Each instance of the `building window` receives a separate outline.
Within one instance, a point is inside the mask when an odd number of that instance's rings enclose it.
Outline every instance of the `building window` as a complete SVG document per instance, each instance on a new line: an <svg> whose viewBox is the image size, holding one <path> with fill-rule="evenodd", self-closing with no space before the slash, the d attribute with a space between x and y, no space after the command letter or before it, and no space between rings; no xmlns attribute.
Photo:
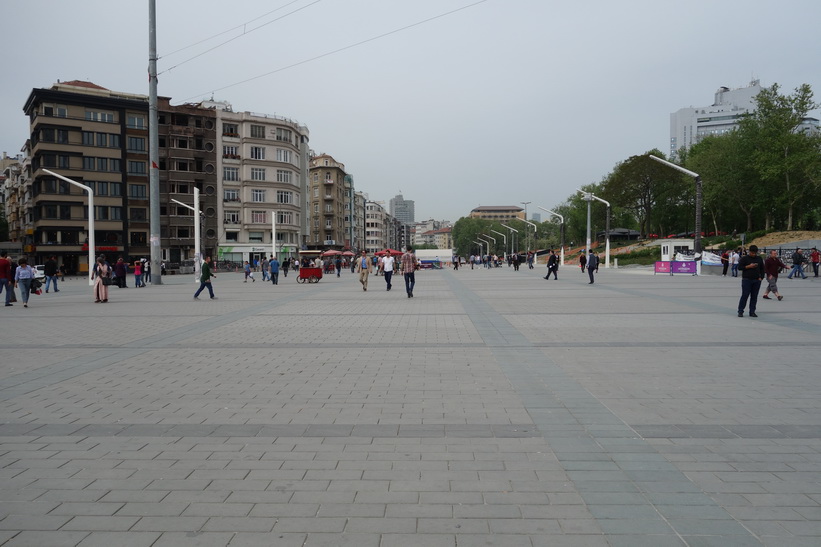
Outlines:
<svg viewBox="0 0 821 547"><path fill-rule="evenodd" d="M177 237L180 238L190 238L190 229L186 227L178 227L177 230Z"/></svg>
<svg viewBox="0 0 821 547"><path fill-rule="evenodd" d="M223 136L239 137L238 126L235 124L223 123Z"/></svg>
<svg viewBox="0 0 821 547"><path fill-rule="evenodd" d="M58 129L56 132L56 139L57 143L62 144L68 144L68 131L66 130Z"/></svg>
<svg viewBox="0 0 821 547"><path fill-rule="evenodd" d="M108 146L112 148L120 148L120 135L116 134L109 134L108 136L109 144Z"/></svg>
<svg viewBox="0 0 821 547"><path fill-rule="evenodd" d="M108 171L108 158L97 158L97 170L100 171Z"/></svg>
<svg viewBox="0 0 821 547"><path fill-rule="evenodd" d="M238 242L238 232L226 232L225 234L225 238L227 242Z"/></svg>
<svg viewBox="0 0 821 547"><path fill-rule="evenodd" d="M111 172L119 172L121 169L121 161L122 160L113 158L109 160L109 167Z"/></svg>
<svg viewBox="0 0 821 547"><path fill-rule="evenodd" d="M239 197L238 190L234 189L224 189L224 201L232 201L239 202Z"/></svg>
<svg viewBox="0 0 821 547"><path fill-rule="evenodd" d="M114 123L114 115L112 112L92 111L85 111L85 119L89 121L103 122L108 123Z"/></svg>
<svg viewBox="0 0 821 547"><path fill-rule="evenodd" d="M224 211L224 222L228 224L239 224L240 220L239 213L238 211Z"/></svg>
<svg viewBox="0 0 821 547"><path fill-rule="evenodd" d="M96 195L103 196L107 196L109 192L109 182L97 182L96 185ZM89 183L90 187L93 183Z"/></svg>
<svg viewBox="0 0 821 547"><path fill-rule="evenodd" d="M122 207L110 207L110 219L113 220L122 220Z"/></svg>
<svg viewBox="0 0 821 547"><path fill-rule="evenodd" d="M95 220L109 220L109 212L108 207L104 206L99 206L94 208L95 210Z"/></svg>
<svg viewBox="0 0 821 547"><path fill-rule="evenodd" d="M98 147L106 147L108 143L108 135L105 133L97 133L96 136L96 142Z"/></svg>
<svg viewBox="0 0 821 547"><path fill-rule="evenodd" d="M254 231L249 231L248 236L249 242L256 243L264 243L264 232Z"/></svg>
<svg viewBox="0 0 821 547"><path fill-rule="evenodd" d="M127 127L137 129L145 129L145 119L143 116L135 115L127 115Z"/></svg>
<svg viewBox="0 0 821 547"><path fill-rule="evenodd" d="M251 125L250 130L252 138L261 138L259 139L265 138L265 126L257 125Z"/></svg>
<svg viewBox="0 0 821 547"><path fill-rule="evenodd" d="M128 161L128 173L135 175L146 175L146 162L140 161Z"/></svg>
<svg viewBox="0 0 821 547"><path fill-rule="evenodd" d="M145 246L147 241L147 234L144 232L131 232L130 237L131 242L131 246L135 247L140 246Z"/></svg>
<svg viewBox="0 0 821 547"><path fill-rule="evenodd" d="M110 191L110 195L112 196L119 197L123 195L122 192L122 183L115 182L111 182L110 184L109 182Z"/></svg>
<svg viewBox="0 0 821 547"><path fill-rule="evenodd" d="M251 159L260 160L265 160L265 147L251 147Z"/></svg>
<svg viewBox="0 0 821 547"><path fill-rule="evenodd" d="M285 170L277 170L277 182L286 183L291 183L292 179L292 175L291 171Z"/></svg>
<svg viewBox="0 0 821 547"><path fill-rule="evenodd" d="M256 224L267 223L267 211L252 211L252 223Z"/></svg>
<svg viewBox="0 0 821 547"><path fill-rule="evenodd" d="M128 142L128 150L133 151L144 152L146 149L146 139L141 137L128 137L127 144Z"/></svg>
<svg viewBox="0 0 821 547"><path fill-rule="evenodd" d="M290 212L277 212L277 224L293 224L293 214Z"/></svg>
<svg viewBox="0 0 821 547"><path fill-rule="evenodd" d="M82 145L87 146L93 146L94 144L94 133L89 131L83 131L82 134Z"/></svg>
<svg viewBox="0 0 821 547"><path fill-rule="evenodd" d="M265 202L265 197L266 191L264 190L263 190L256 189L252 190L252 202L260 203Z"/></svg>
<svg viewBox="0 0 821 547"><path fill-rule="evenodd" d="M251 179L254 181L265 181L265 168L251 168Z"/></svg>
<svg viewBox="0 0 821 547"><path fill-rule="evenodd" d="M282 141L290 143L292 140L292 134L290 130L279 128L277 128L276 133L276 141Z"/></svg>
<svg viewBox="0 0 821 547"><path fill-rule="evenodd" d="M239 181L239 168L233 167L225 167L224 165L223 172L223 181Z"/></svg>
<svg viewBox="0 0 821 547"><path fill-rule="evenodd" d="M129 197L133 198L144 199L147 197L147 185L141 184L128 184L129 193Z"/></svg>
<svg viewBox="0 0 821 547"><path fill-rule="evenodd" d="M146 210L145 208L130 208L129 213L130 219L133 221L146 221L147 217Z"/></svg>
<svg viewBox="0 0 821 547"><path fill-rule="evenodd" d="M67 169L70 168L70 160L69 156L59 155L57 157L57 166L61 168Z"/></svg>
<svg viewBox="0 0 821 547"><path fill-rule="evenodd" d="M276 149L276 161L287 163L291 163L291 157L292 159L291 151L282 149Z"/></svg>
<svg viewBox="0 0 821 547"><path fill-rule="evenodd" d="M223 146L223 157L233 159L239 159L238 148L237 146L231 146L225 145L227 146Z"/></svg>
<svg viewBox="0 0 821 547"><path fill-rule="evenodd" d="M293 204L293 193L288 191L277 190L277 203L284 204Z"/></svg>

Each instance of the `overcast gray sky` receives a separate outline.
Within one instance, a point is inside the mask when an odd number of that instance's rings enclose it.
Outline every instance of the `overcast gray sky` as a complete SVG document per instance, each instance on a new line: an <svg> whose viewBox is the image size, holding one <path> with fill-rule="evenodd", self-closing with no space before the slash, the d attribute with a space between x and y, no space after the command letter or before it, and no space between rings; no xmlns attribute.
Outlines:
<svg viewBox="0 0 821 547"><path fill-rule="evenodd" d="M653 148L668 152L670 113L682 107L709 105L718 86L743 87L756 77L766 86L778 82L786 92L806 82L821 100L820 43L821 2L814 0L743 0L670 2L657 0L595 0L571 2L540 0L240 0L158 0L159 93L177 104L213 97L231 102L235 110L275 114L292 118L310 127L312 148L342 161L358 187L374 200L388 200L399 192L416 203L416 217L456 220L478 205L516 205L529 200L528 212L561 204L579 185L599 181L620 161ZM88 80L113 90L147 94L148 2L100 0L22 0L3 3L4 76L0 91L0 150L15 155L25 142L29 125L21 109L32 87L48 87L58 80ZM250 33L237 29L179 53L172 52L248 22L278 8L283 8L244 26L246 31L287 15ZM427 22L294 67L287 67L431 18ZM182 62L232 37L236 39L193 60ZM267 76L227 88L232 84L272 72Z"/></svg>

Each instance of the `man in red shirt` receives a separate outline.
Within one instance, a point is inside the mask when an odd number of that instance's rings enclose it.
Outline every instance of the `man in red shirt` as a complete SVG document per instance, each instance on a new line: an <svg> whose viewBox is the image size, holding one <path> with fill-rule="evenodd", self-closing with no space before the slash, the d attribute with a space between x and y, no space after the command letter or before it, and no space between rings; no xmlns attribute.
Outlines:
<svg viewBox="0 0 821 547"><path fill-rule="evenodd" d="M814 277L819 277L819 263L821 260L821 255L817 249L817 248L813 247L812 251L810 254L810 261L812 265L814 272Z"/></svg>
<svg viewBox="0 0 821 547"><path fill-rule="evenodd" d="M11 299L11 294L12 287L10 282L12 278L12 273L11 262L7 257L7 252L3 250L0 254L0 292L5 291L5 306L12 306Z"/></svg>

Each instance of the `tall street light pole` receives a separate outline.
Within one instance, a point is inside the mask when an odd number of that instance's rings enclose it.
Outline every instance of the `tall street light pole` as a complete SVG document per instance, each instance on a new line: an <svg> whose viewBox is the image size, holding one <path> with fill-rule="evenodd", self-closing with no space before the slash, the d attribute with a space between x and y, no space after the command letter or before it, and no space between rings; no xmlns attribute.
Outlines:
<svg viewBox="0 0 821 547"><path fill-rule="evenodd" d="M653 160L668 166L694 178L696 189L694 244L695 259L697 268L697 272L700 276L702 251L701 233L702 231L702 180L699 174L684 168L680 166L660 158L651 154L649 157Z"/></svg>
<svg viewBox="0 0 821 547"><path fill-rule="evenodd" d="M505 223L500 223L502 226L510 230L512 239L511 246L511 254L512 254L515 248L515 238L514 231L517 235L520 232L516 229L504 224Z"/></svg>
<svg viewBox="0 0 821 547"><path fill-rule="evenodd" d="M563 267L565 254L564 255L565 237L565 225L563 216L550 210L544 208L540 206L536 206L540 209L546 212L559 218L561 223L560 230L561 245L560 258L560 263Z"/></svg>
<svg viewBox="0 0 821 547"><path fill-rule="evenodd" d="M95 221L94 198L94 192L90 187L72 180L47 169L43 169L43 171L64 181L75 186L79 187L87 192L89 197L88 210L88 274L89 286L93 286L93 269L95 265L96 244L95 239Z"/></svg>
<svg viewBox="0 0 821 547"><path fill-rule="evenodd" d="M149 189L150 235L149 239L151 263L155 265L152 272L152 285L162 285L162 269L155 266L162 262L161 249L160 199L159 177L158 122L157 87L157 56L156 33L156 0L149 0L149 123Z"/></svg>
<svg viewBox="0 0 821 547"><path fill-rule="evenodd" d="M605 231L606 235L605 267L606 268L610 268L610 241L609 237L610 219L610 212L611 206L609 202L603 199L598 197L591 193L592 198L606 204L607 208L606 229Z"/></svg>
<svg viewBox="0 0 821 547"><path fill-rule="evenodd" d="M533 227L534 229L534 243L535 241L535 237L537 230L537 225L529 221L525 220L524 221L525 223ZM529 231L528 233L526 229L527 237L527 247L526 251L529 252L530 248L529 241Z"/></svg>
<svg viewBox="0 0 821 547"><path fill-rule="evenodd" d="M527 205L531 203L531 201L521 201L523 202L519 202L524 205L524 219L526 223L527 221ZM529 235L527 235L526 240L526 247L527 247L526 251L529 251L530 249L529 239Z"/></svg>
<svg viewBox="0 0 821 547"><path fill-rule="evenodd" d="M583 200L587 201L587 214L586 237L586 247L585 254L588 255L591 250L591 203L593 199L591 192L586 192L578 190L584 194Z"/></svg>

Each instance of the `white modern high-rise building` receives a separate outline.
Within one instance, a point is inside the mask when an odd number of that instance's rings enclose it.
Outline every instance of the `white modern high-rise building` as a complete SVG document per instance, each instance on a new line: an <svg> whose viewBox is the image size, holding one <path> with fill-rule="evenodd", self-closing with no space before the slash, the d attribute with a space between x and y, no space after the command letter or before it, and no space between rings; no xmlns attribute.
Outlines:
<svg viewBox="0 0 821 547"><path fill-rule="evenodd" d="M674 159L681 148L688 149L706 136L724 134L734 129L743 115L754 110L755 106L755 98L762 89L759 80L753 80L748 87L733 89L722 86L716 91L713 104L709 106L682 108L670 115L670 144L669 155Z"/></svg>

